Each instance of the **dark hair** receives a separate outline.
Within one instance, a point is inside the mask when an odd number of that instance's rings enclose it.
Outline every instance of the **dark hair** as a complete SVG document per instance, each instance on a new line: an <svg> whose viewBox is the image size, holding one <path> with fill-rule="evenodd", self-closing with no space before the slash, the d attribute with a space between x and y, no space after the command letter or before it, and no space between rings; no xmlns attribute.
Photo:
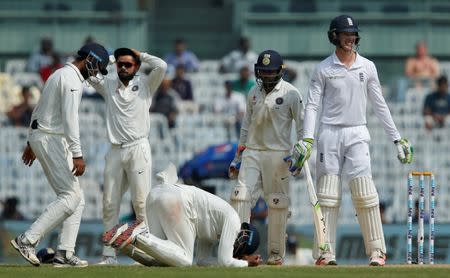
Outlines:
<svg viewBox="0 0 450 278"><path fill-rule="evenodd" d="M186 67L183 63L179 63L176 65L176 69L181 69L185 70L186 68Z"/></svg>
<svg viewBox="0 0 450 278"><path fill-rule="evenodd" d="M444 75L440 76L437 80L437 85L439 86L444 83L448 83L448 80L446 76Z"/></svg>
<svg viewBox="0 0 450 278"><path fill-rule="evenodd" d="M138 57L135 53L135 52L128 48L122 47L124 48L119 48L114 51L114 56L117 61L120 56L132 56L135 61L139 66L141 63L140 57Z"/></svg>
<svg viewBox="0 0 450 278"><path fill-rule="evenodd" d="M185 40L182 38L176 38L175 40L175 44L180 44L185 43Z"/></svg>

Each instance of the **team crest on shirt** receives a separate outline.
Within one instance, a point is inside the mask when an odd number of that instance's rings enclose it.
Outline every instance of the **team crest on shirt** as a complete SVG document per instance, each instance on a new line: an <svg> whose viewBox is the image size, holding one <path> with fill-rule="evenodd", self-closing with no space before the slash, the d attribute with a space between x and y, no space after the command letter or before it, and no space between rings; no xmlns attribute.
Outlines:
<svg viewBox="0 0 450 278"><path fill-rule="evenodd" d="M359 75L360 82L364 82L364 73L362 72L360 72Z"/></svg>
<svg viewBox="0 0 450 278"><path fill-rule="evenodd" d="M255 96L253 96L252 103L254 106L257 102L257 97Z"/></svg>
<svg viewBox="0 0 450 278"><path fill-rule="evenodd" d="M139 89L138 85L134 85L132 88L132 91L137 91Z"/></svg>
<svg viewBox="0 0 450 278"><path fill-rule="evenodd" d="M283 102L283 98L280 97L275 100L276 104L281 105Z"/></svg>

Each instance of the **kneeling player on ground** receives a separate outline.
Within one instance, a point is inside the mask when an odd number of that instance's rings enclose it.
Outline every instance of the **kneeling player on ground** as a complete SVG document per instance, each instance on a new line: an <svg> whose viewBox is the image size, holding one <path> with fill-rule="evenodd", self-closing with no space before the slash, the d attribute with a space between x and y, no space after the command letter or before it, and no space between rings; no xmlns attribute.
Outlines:
<svg viewBox="0 0 450 278"><path fill-rule="evenodd" d="M121 250L136 261L148 266L193 266L194 244L197 239L197 256L196 260L198 265L214 265L236 267L257 266L261 261L260 255L254 254L259 244L259 236L257 230L247 223L240 224L239 216L231 206L225 201L196 187L176 183L177 177L175 166L171 165L166 170L158 174L161 184L153 188L147 198L147 226L145 222L119 225L104 234L103 239L105 243ZM216 243L218 243L217 259L211 257L213 249Z"/></svg>

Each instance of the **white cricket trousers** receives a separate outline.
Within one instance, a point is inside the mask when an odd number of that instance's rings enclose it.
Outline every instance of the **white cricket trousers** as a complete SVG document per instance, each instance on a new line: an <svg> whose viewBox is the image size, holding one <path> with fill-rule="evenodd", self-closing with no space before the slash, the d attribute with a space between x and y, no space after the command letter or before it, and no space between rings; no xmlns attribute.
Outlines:
<svg viewBox="0 0 450 278"><path fill-rule="evenodd" d="M72 159L72 155L68 148L68 145L63 135L50 134L37 130L32 130L29 141L31 147L42 167L49 183L57 195L57 199L48 205L44 211L25 233L25 236L31 244L36 244L50 231L57 226L62 223L62 227L59 236L58 250L64 250L74 252L78 232L84 205L84 196L77 177L72 174L73 163Z"/></svg>
<svg viewBox="0 0 450 278"><path fill-rule="evenodd" d="M145 213L146 199L151 187L151 150L149 142L147 138L143 138L132 142L120 145L112 145L110 150L106 156L104 176L103 209L103 219L105 232L109 230L119 223L119 216L121 201L124 193L130 188L131 198L132 204L138 221L145 221ZM103 256L115 256L115 251L112 247L104 246L103 251Z"/></svg>
<svg viewBox="0 0 450 278"><path fill-rule="evenodd" d="M248 187L249 191L252 195L252 207L261 195L262 195L267 203L271 193L281 193L287 196L289 195L289 180L290 174L288 169L288 165L283 159L289 155L289 151L263 151L248 149L247 147L242 156L242 165L239 173L238 180L239 185Z"/></svg>
<svg viewBox="0 0 450 278"><path fill-rule="evenodd" d="M316 164L317 166L316 175L319 178L325 175L336 175L341 176L341 174L346 175L349 180L357 177L366 176L371 177L371 167L369 145L370 139L370 135L365 125L346 127L329 125L323 124L320 129L319 134Z"/></svg>

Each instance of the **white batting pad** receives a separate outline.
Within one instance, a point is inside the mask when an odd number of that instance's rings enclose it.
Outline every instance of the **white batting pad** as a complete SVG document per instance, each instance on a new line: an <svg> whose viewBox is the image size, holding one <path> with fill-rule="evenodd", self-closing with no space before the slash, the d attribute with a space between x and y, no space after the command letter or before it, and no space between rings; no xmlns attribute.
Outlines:
<svg viewBox="0 0 450 278"><path fill-rule="evenodd" d="M139 249L131 244L130 244L120 250L123 253L137 262L138 262L143 265L148 266L168 266L164 264L159 262L152 257L148 255L143 251Z"/></svg>
<svg viewBox="0 0 450 278"><path fill-rule="evenodd" d="M339 212L342 197L340 180L339 176L335 175L325 175L320 177L317 185L317 195L324 219L326 231L325 243L329 245L331 250L330 251L334 256L336 248L336 234L337 220ZM321 256L317 241L314 237L313 254L314 259L318 259Z"/></svg>
<svg viewBox="0 0 450 278"><path fill-rule="evenodd" d="M231 206L235 209L239 216L242 224L243 221L244 222L250 223L251 205L251 193L247 187L245 186L238 185L236 186L235 186L231 194L230 201Z"/></svg>
<svg viewBox="0 0 450 278"><path fill-rule="evenodd" d="M283 258L285 257L286 233L286 229L287 221L289 213L288 209L289 205L289 198L285 194L281 193L271 193L269 196L268 205L269 209L268 216L268 250L269 254L277 254Z"/></svg>
<svg viewBox="0 0 450 278"><path fill-rule="evenodd" d="M353 202L364 240L366 253L369 257L373 251L380 250L384 253L386 253L385 243L380 214L378 193L377 192L375 186L371 177L364 176L355 178L350 181L349 185L351 192Z"/></svg>

